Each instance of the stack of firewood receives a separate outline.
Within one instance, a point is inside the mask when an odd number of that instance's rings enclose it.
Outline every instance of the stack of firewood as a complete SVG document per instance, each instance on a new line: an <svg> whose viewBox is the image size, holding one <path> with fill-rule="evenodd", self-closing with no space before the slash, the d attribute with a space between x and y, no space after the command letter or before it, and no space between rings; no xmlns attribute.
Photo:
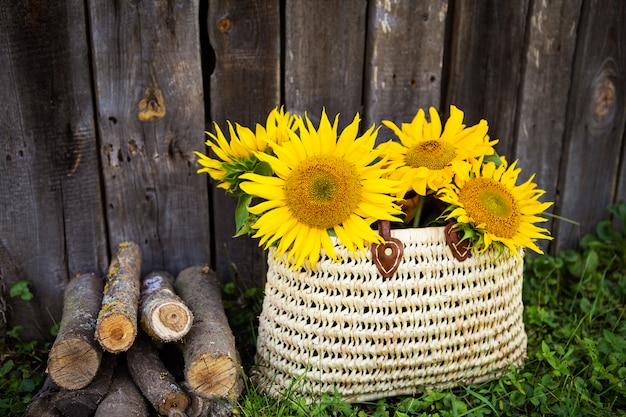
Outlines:
<svg viewBox="0 0 626 417"><path fill-rule="evenodd" d="M230 415L242 389L243 378L233 335L224 312L218 279L207 265L197 265L184 270L175 278L166 272L154 272L141 279L141 250L134 242L121 243L109 267L105 281L91 273L80 274L71 279L65 291L63 314L57 337L49 352L47 376L42 389L33 397L25 416L120 416L147 416L155 412L162 416L187 416ZM167 350L170 356L178 356L179 377L164 357Z"/></svg>

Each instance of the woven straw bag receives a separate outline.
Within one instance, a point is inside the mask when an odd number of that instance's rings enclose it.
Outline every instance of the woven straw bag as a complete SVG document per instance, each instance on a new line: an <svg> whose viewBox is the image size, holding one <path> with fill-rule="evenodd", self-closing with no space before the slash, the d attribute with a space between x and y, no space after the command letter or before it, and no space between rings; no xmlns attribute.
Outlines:
<svg viewBox="0 0 626 417"><path fill-rule="evenodd" d="M309 400L337 392L347 401L358 402L398 395L410 395L425 387L446 387L492 379L511 365L522 365L526 355L526 335L523 322L522 283L523 256L510 255L506 250L500 257L495 249L472 255L462 262L454 258L446 242L444 227L391 230L391 236L402 241L404 249L397 270L388 278L384 278L372 261L372 253L369 249L355 256L335 240L335 250L343 261L337 262L323 256L314 268L306 267L295 270L284 259L276 259L270 248L264 303L258 332L256 365L252 377L262 391L278 397L288 390Z"/></svg>

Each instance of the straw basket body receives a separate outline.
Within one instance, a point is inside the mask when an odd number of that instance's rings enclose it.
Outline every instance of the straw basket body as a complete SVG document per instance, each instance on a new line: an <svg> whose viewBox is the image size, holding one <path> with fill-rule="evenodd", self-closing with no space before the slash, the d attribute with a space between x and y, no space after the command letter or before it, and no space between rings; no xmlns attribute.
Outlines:
<svg viewBox="0 0 626 417"><path fill-rule="evenodd" d="M425 387L443 387L492 379L511 365L522 365L526 355L526 335L523 322L522 283L523 256L510 255L506 250L499 258L495 250L473 255L461 263L454 258L445 242L443 227L393 230L391 235L404 243L404 255L397 271L391 278L383 278L372 263L370 250L354 256L337 242L335 248L342 261L337 262L324 257L313 269L308 266L295 270L282 259L274 259L273 250L269 253L267 280L257 342L257 355L253 378L264 392L277 396L288 390L311 400L325 393L332 394L337 390L346 401L366 401L390 396L411 394Z"/></svg>

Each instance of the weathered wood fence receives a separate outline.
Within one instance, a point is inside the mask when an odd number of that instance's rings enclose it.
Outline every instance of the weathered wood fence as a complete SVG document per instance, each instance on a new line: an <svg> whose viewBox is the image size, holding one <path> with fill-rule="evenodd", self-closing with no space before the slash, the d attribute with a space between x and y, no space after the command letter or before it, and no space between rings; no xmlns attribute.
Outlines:
<svg viewBox="0 0 626 417"><path fill-rule="evenodd" d="M621 0L334 0L121 0L107 1L85 0L0 0L0 288L10 312L0 302L0 323L8 316L8 326L24 324L24 338L45 338L53 321L60 321L63 288L76 271L106 273L111 249L124 240L133 240L143 248L143 273L163 269L175 274L190 265L209 261L224 280L235 271L244 279L260 282L264 268L263 253L250 238L231 239L234 229L232 214L235 203L197 174L193 150L203 150L204 133L212 120L222 123L227 119L250 125L263 121L270 109L281 104L293 112L344 114L344 122L360 111L367 126L382 119L409 121L419 107L434 106L445 113L451 103L465 110L468 124L487 118L491 136L501 139L497 149L511 160L518 158L525 174L537 172L536 182L547 191L546 200L557 201L553 212L581 223L579 227L556 221L551 224L555 238L550 251L575 246L579 237L606 215L606 205L626 197L626 149L624 135L626 120L626 3ZM32 282L36 300L27 303L7 295L8 288L21 279Z"/></svg>

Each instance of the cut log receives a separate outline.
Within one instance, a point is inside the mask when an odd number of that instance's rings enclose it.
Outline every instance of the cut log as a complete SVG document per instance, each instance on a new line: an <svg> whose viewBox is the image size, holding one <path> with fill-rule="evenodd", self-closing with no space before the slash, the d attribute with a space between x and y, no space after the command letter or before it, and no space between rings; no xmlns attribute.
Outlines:
<svg viewBox="0 0 626 417"><path fill-rule="evenodd" d="M63 312L58 334L50 351L47 363L47 369L50 376L58 386L71 390L84 388L91 383L99 368L103 352L94 337L96 321L100 308L103 295L103 280L90 273L79 275L71 279L65 290Z"/></svg>
<svg viewBox="0 0 626 417"><path fill-rule="evenodd" d="M243 378L234 338L224 311L221 295L221 287L215 273L206 265L197 265L181 271L176 280L175 287L178 294L194 313L195 318L194 325L181 344L185 365L185 379L194 393L203 397L211 399L226 399L232 401L236 401L240 394L243 387Z"/></svg>
<svg viewBox="0 0 626 417"><path fill-rule="evenodd" d="M186 411L188 417L231 417L236 414L233 411L233 402L230 400L213 398L209 399L195 394L186 381L181 384L190 397L190 404Z"/></svg>
<svg viewBox="0 0 626 417"><path fill-rule="evenodd" d="M149 413L143 397L139 389L135 384L126 369L120 369L114 377L108 392L99 405L94 416L95 417L148 417Z"/></svg>
<svg viewBox="0 0 626 417"><path fill-rule="evenodd" d="M112 355L104 354L102 360L101 365L95 377L89 385L81 389L73 390L68 390L58 386L48 374L42 387L32 399L23 417L55 417L59 416L86 417L91 416L96 410L98 405L109 389L116 366L116 358Z"/></svg>
<svg viewBox="0 0 626 417"><path fill-rule="evenodd" d="M210 400L199 396L193 392L189 385L185 380L180 384L187 393L190 399L190 403L186 410L187 417L205 417L210 415Z"/></svg>
<svg viewBox="0 0 626 417"><path fill-rule="evenodd" d="M186 393L182 390L175 379L167 369L161 360L158 351L156 347L145 333L139 332L132 347L126 352L128 369L134 381L148 401L153 405L160 415L167 416L171 413L182 412L183 414L189 403L189 398Z"/></svg>
<svg viewBox="0 0 626 417"><path fill-rule="evenodd" d="M62 417L61 413L54 405L55 398L58 396L61 391L67 391L58 386L48 374L46 377L42 386L39 390L32 398L23 416L24 417Z"/></svg>
<svg viewBox="0 0 626 417"><path fill-rule="evenodd" d="M185 336L191 328L193 320L193 313L176 294L174 288L174 277L166 272L153 272L144 278L141 287L140 312L140 322L146 333L156 340L163 342L169 342L178 340Z"/></svg>
<svg viewBox="0 0 626 417"><path fill-rule="evenodd" d="M96 338L104 350L113 353L119 353L125 351L132 345L137 333L137 320L140 291L140 281L142 254L141 250L135 242L123 242L118 247L109 267L100 311L98 317L96 331Z"/></svg>

